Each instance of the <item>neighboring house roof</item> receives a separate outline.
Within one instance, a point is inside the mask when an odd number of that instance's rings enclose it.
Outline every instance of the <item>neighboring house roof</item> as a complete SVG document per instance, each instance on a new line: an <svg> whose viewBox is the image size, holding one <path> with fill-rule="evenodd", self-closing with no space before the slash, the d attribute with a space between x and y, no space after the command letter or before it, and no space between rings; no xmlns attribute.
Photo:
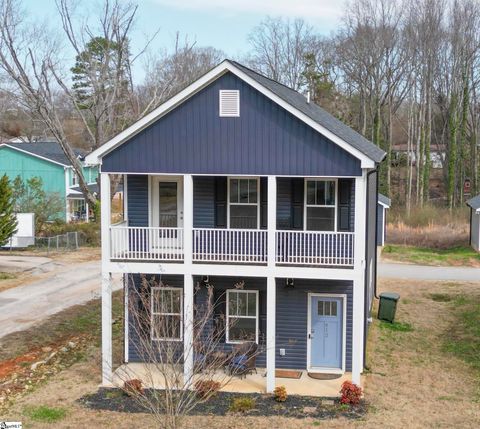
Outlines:
<svg viewBox="0 0 480 429"><path fill-rule="evenodd" d="M391 199L382 194L379 193L378 196L378 203L382 205L387 208L390 208L391 204Z"/></svg>
<svg viewBox="0 0 480 429"><path fill-rule="evenodd" d="M476 196L467 201L466 204L470 207L475 210L480 210L480 194Z"/></svg>
<svg viewBox="0 0 480 429"><path fill-rule="evenodd" d="M385 157L385 152L343 123L312 102L308 103L305 97L296 91L272 80L234 61L224 60L223 62L208 72L196 81L125 130L86 157L86 163L92 165L101 164L101 158L175 108L196 93L227 72L231 72L241 79L284 108L298 118L338 145L361 161L364 168L372 168Z"/></svg>
<svg viewBox="0 0 480 429"><path fill-rule="evenodd" d="M4 143L0 145L0 147L9 147L14 149L43 159L66 167L71 166L71 164L64 153L60 145L55 141L43 141L45 142L25 143ZM79 157L83 157L85 153L84 151L78 149L74 149L74 153Z"/></svg>
<svg viewBox="0 0 480 429"><path fill-rule="evenodd" d="M83 197L79 184L74 186L71 186L68 191L67 198ZM93 194L98 194L98 183L94 182L96 183L89 183L87 186L90 192L95 193ZM119 183L121 184L118 184L115 192L117 193L119 192L123 192L123 184Z"/></svg>

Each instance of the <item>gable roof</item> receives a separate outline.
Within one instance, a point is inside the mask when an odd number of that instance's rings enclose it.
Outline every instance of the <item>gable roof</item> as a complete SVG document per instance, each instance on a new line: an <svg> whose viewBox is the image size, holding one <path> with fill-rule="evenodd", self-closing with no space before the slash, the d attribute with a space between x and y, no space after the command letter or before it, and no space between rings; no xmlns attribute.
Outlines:
<svg viewBox="0 0 480 429"><path fill-rule="evenodd" d="M376 162L381 162L385 156L385 152L341 121L313 102L308 103L304 95L288 87L262 75L234 61L230 61L236 66L253 79L277 95L283 100L300 111L319 124L323 126L331 132Z"/></svg>
<svg viewBox="0 0 480 429"><path fill-rule="evenodd" d="M378 193L378 203L382 205L387 208L390 208L391 204L391 199L382 194Z"/></svg>
<svg viewBox="0 0 480 429"><path fill-rule="evenodd" d="M67 167L71 166L71 164L67 158L58 142L54 141L41 141L43 142L27 143L4 143L0 145L0 147L9 147L18 151L27 153L36 157ZM78 149L74 149L74 153L79 157L84 156L85 152Z"/></svg>
<svg viewBox="0 0 480 429"><path fill-rule="evenodd" d="M466 204L470 207L475 210L480 210L480 194L476 196L467 201Z"/></svg>
<svg viewBox="0 0 480 429"><path fill-rule="evenodd" d="M153 123L228 71L232 73L284 108L289 112L360 160L363 168L372 168L385 157L385 152L368 140L312 102L308 104L305 97L296 91L266 77L234 61L225 60L184 89L125 130L120 133L102 146L86 156L86 163L90 165L101 164L102 157Z"/></svg>

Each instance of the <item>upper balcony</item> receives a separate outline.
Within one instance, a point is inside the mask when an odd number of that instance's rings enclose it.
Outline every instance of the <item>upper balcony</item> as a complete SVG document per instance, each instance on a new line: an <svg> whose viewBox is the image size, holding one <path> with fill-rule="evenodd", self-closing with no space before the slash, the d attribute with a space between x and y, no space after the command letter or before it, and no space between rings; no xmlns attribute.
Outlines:
<svg viewBox="0 0 480 429"><path fill-rule="evenodd" d="M126 204L129 221L110 226L110 257L111 261L184 262L185 255L184 207L188 198L193 199L193 218L191 259L193 263L266 265L268 261L268 248L267 209L269 204L266 177L215 177L197 176L193 178L193 195L184 195L183 176L132 176L127 178ZM354 267L354 179L338 179L276 178L276 221L272 232L275 236L274 259L276 265L323 267Z"/></svg>

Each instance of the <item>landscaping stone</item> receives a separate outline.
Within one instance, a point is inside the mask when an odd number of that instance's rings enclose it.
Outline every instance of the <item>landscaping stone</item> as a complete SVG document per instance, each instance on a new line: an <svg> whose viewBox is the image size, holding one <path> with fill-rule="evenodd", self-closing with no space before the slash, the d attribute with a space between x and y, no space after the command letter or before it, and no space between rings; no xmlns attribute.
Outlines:
<svg viewBox="0 0 480 429"><path fill-rule="evenodd" d="M331 399L322 399L321 402L322 405L327 406L331 406L335 405L335 401Z"/></svg>
<svg viewBox="0 0 480 429"><path fill-rule="evenodd" d="M306 414L310 414L309 415L313 414L317 412L317 407L310 407L308 406L303 408L303 412Z"/></svg>

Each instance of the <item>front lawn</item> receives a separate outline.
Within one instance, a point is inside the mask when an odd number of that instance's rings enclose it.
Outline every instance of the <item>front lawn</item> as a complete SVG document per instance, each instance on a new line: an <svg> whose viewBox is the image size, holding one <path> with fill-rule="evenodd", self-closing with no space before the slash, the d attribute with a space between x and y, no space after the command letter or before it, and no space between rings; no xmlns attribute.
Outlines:
<svg viewBox="0 0 480 429"><path fill-rule="evenodd" d="M360 418L349 419L341 412L333 416L308 416L297 408L301 418L278 416L260 416L254 410L247 413L227 411L225 416L197 415L186 418L184 426L209 429L248 428L310 428L318 426L329 428L352 427L478 427L480 420L478 380L480 376L480 369L478 360L480 343L480 283L465 283L400 280L380 280L379 292L388 290L398 292L401 296L398 307L396 323L392 326L373 318L368 337L367 369L365 376L365 399L367 403L367 414ZM122 427L156 427L152 417L145 413L130 413L86 408L79 398L99 394L100 368L98 337L91 346L93 353L87 353L83 359L57 373L12 404L4 413L0 412L0 420L23 421L25 427L34 428L44 427L47 419L58 419L52 426L63 428L84 426L101 428ZM85 315L96 319L92 326L76 314L71 322L63 321L68 331L76 329L97 331L99 321L98 302L88 304L96 308L93 314L84 308ZM114 329L115 338L121 341L120 329ZM108 394L108 398L114 402L117 395Z"/></svg>
<svg viewBox="0 0 480 429"><path fill-rule="evenodd" d="M413 246L393 245L390 244L385 246L382 252L382 259L386 261L410 263L420 265L443 266L463 266L480 267L480 253L476 252L471 248L467 247L456 247L448 249L440 249L422 248Z"/></svg>

